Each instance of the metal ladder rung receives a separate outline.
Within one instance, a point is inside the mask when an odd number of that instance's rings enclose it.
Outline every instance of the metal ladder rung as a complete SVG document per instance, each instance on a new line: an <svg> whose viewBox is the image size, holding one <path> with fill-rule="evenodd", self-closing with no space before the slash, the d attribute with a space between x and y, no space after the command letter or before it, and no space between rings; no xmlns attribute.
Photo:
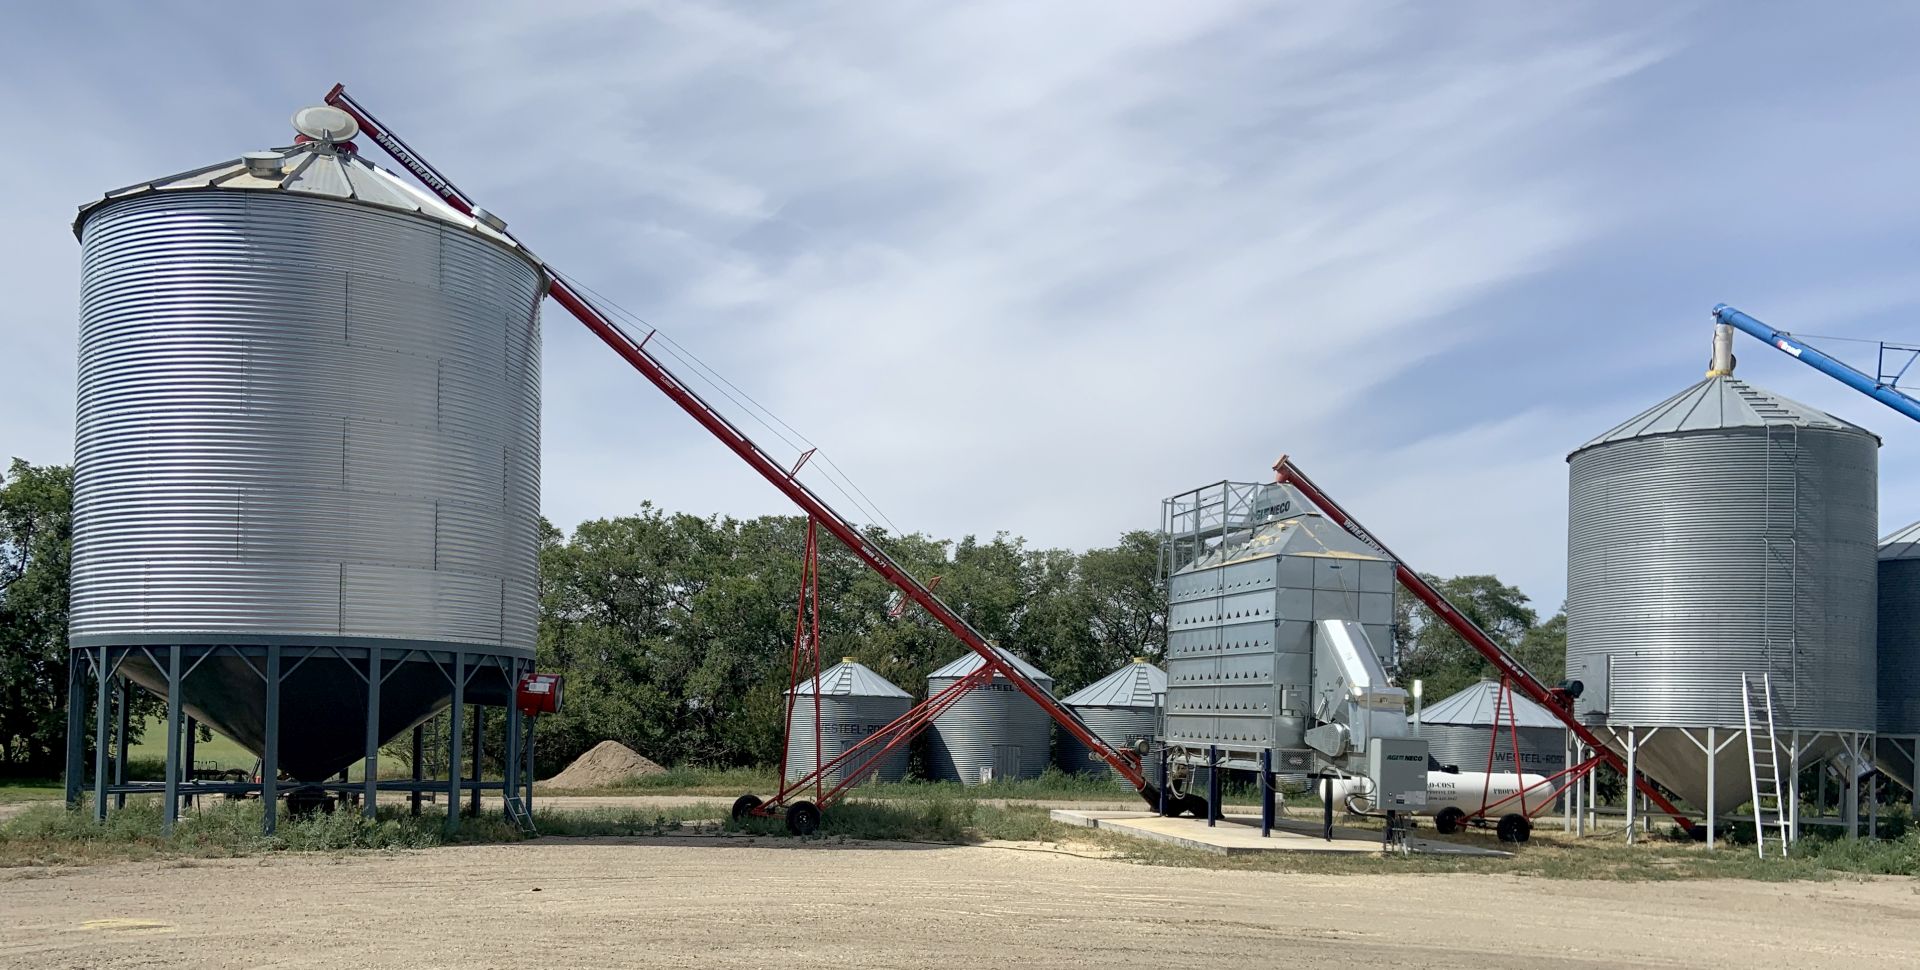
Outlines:
<svg viewBox="0 0 1920 970"><path fill-rule="evenodd" d="M1767 828L1777 827L1781 856L1787 853L1790 836L1785 801L1781 793L1777 732L1770 673L1762 674L1757 684L1744 671L1741 675L1745 736L1749 765L1750 788L1757 835L1756 848L1762 859L1766 856ZM1770 811L1765 803L1769 798L1774 803ZM1763 728L1765 733L1764 741L1759 737Z"/></svg>

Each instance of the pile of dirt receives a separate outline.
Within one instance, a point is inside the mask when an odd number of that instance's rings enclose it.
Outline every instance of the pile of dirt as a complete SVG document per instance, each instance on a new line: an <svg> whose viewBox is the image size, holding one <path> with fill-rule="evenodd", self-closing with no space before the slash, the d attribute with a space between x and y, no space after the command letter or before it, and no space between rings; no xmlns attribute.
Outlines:
<svg viewBox="0 0 1920 970"><path fill-rule="evenodd" d="M607 740L598 744L575 760L561 772L542 782L543 786L554 789L588 789L612 786L634 777L664 773L664 768L629 748L613 740Z"/></svg>

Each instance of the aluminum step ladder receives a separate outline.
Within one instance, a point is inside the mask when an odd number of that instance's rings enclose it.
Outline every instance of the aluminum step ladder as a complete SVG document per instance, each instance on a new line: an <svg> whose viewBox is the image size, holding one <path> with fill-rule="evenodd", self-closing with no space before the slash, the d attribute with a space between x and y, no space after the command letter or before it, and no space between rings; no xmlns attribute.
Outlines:
<svg viewBox="0 0 1920 970"><path fill-rule="evenodd" d="M504 800L506 814L521 834L530 837L539 835L525 799L519 795L507 795Z"/></svg>
<svg viewBox="0 0 1920 970"><path fill-rule="evenodd" d="M1757 850L1759 857L1766 859L1769 827L1777 829L1779 856L1786 857L1790 843L1790 807L1785 803L1781 783L1775 715L1775 706L1770 674L1762 674L1757 680L1743 671L1741 675L1743 707Z"/></svg>

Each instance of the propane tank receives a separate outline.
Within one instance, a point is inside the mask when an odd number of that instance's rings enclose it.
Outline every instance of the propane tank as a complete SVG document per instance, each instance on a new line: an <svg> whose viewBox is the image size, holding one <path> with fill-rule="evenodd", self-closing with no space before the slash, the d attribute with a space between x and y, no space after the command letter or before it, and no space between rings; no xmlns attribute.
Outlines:
<svg viewBox="0 0 1920 970"><path fill-rule="evenodd" d="M1427 805L1416 814L1434 816L1451 807L1470 814L1479 811L1483 805L1501 803L1495 814L1535 814L1552 802L1552 787L1547 785L1545 776L1530 774L1429 771L1427 778ZM1334 780L1332 793L1336 803L1358 814L1372 813L1372 781L1363 775ZM1523 787L1527 790L1526 809L1523 813L1517 795Z"/></svg>

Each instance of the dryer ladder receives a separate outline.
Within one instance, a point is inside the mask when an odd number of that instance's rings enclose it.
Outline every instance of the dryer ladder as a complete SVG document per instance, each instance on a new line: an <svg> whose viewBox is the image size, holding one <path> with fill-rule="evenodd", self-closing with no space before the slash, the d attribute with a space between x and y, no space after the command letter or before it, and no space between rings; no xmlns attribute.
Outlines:
<svg viewBox="0 0 1920 970"><path fill-rule="evenodd" d="M1768 829L1777 828L1779 856L1786 857L1790 843L1790 807L1783 801L1778 752L1774 699L1770 673L1763 673L1756 679L1745 671L1741 675L1744 722L1758 857L1767 857Z"/></svg>

